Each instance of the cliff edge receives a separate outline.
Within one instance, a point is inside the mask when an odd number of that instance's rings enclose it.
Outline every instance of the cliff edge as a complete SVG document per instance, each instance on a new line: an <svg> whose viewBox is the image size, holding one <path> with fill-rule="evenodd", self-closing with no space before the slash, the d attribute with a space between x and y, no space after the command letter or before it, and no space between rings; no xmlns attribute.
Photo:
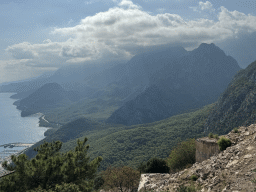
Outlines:
<svg viewBox="0 0 256 192"><path fill-rule="evenodd" d="M240 191L238 192L247 191L255 191L256 185L253 181L256 177L256 172L254 171L256 168L256 123L246 127L241 126L238 130L238 134L232 131L226 135L221 135L230 139L233 144L225 150L216 153L208 159L201 162L197 162L191 167L182 171L172 174L162 174L158 173L154 174L142 174L138 191L168 191L172 192L176 191L181 185L188 186L194 185L198 191L204 192L209 191L219 191L223 192ZM196 181L191 180L192 174L197 177Z"/></svg>

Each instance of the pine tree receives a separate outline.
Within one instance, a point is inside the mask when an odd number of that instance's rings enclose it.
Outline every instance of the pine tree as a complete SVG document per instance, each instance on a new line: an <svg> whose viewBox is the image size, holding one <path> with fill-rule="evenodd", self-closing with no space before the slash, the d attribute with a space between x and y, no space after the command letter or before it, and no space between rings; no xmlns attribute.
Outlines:
<svg viewBox="0 0 256 192"><path fill-rule="evenodd" d="M62 142L58 141L50 143L44 142L44 144L40 145L40 148L34 148L38 153L34 159L28 160L28 157L24 154L19 155L18 157L12 156L11 158L15 166L7 165L7 162L5 162L1 165L8 170L14 170L16 172L3 178L0 183L0 191L24 191L31 190L35 189L39 187L48 190L53 189L51 190L58 189L55 187L64 183L72 183L78 186L81 191L92 191L94 182L94 178L96 177L96 173L101 161L102 161L102 157L96 157L93 161L89 162L89 157L87 157L87 152L89 148L89 144L85 146L87 139L86 137L83 142L78 139L77 144L75 151L71 150L66 153L58 153L62 146Z"/></svg>

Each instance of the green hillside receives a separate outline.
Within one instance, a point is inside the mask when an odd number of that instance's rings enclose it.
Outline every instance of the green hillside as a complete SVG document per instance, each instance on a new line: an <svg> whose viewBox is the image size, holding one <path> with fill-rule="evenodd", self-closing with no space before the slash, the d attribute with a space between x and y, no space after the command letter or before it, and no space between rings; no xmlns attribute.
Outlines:
<svg viewBox="0 0 256 192"><path fill-rule="evenodd" d="M205 126L205 130L209 133L210 132L218 132L218 134L226 134L231 131L234 127L243 126L248 126L255 123L256 113L255 106L256 108L256 86L255 82L256 66L256 61L252 63L245 69L240 70L234 77L227 88L220 96L215 106L207 119Z"/></svg>
<svg viewBox="0 0 256 192"><path fill-rule="evenodd" d="M44 140L48 142L52 140L59 140L63 142L60 152L66 152L73 149L76 144L76 140L86 137L88 138L88 143L90 146L88 153L92 159L98 156L102 156L104 158L98 171L105 170L109 165L116 166L123 164L135 168L143 161L147 161L154 156L162 158L168 157L171 151L180 141L184 141L188 138L197 138L205 136L203 132L203 127L206 119L210 111L215 104L210 104L194 112L186 113L171 117L167 119L148 124L135 125L133 126L111 125L92 121L82 118L73 122L71 122L59 129L48 137L31 147L39 146ZM31 153L27 153L31 158ZM85 121L87 125L85 126Z"/></svg>
<svg viewBox="0 0 256 192"><path fill-rule="evenodd" d="M54 109L49 112L48 111L45 115L45 119L51 123L55 124L59 124L63 125L67 123L82 117L90 119L94 119L98 121L100 121L104 120L110 116L115 110L119 108L120 104L120 102L119 101L115 101L112 99L107 98L103 100L103 99L99 98L95 99L91 99L87 98L88 99L83 99L66 107L58 108ZM45 122L41 120L40 122L40 126L46 126L52 127L52 125L49 125Z"/></svg>

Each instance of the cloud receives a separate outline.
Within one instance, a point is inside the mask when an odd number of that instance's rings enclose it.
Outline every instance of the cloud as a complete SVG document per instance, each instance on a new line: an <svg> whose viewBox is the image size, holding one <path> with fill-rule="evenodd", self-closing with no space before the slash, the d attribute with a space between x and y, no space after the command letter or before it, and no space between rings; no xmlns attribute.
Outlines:
<svg viewBox="0 0 256 192"><path fill-rule="evenodd" d="M28 62L32 61L28 59L23 59L19 60L15 59L16 60L0 60L0 83L5 82L15 81L17 80L26 79L39 76L45 72L49 71L53 71L57 69L58 68L37 67L27 66L27 62Z"/></svg>
<svg viewBox="0 0 256 192"><path fill-rule="evenodd" d="M31 49L31 44L27 42L24 42L22 43L11 46L10 46L5 50L8 52L16 59L31 59L36 57L37 55L37 53Z"/></svg>
<svg viewBox="0 0 256 192"><path fill-rule="evenodd" d="M199 6L201 10L207 10L214 11L215 10L212 6L212 4L208 1L204 2L206 3L200 2L199 1Z"/></svg>
<svg viewBox="0 0 256 192"><path fill-rule="evenodd" d="M213 12L216 10L212 7L214 6L208 1L205 2L205 3L201 1L200 1L198 5L198 7L188 7L194 10L193 11L201 13L201 11L208 11Z"/></svg>
<svg viewBox="0 0 256 192"><path fill-rule="evenodd" d="M136 5L130 0L122 0L118 5L121 7L128 7L130 9L140 9L141 7L137 5Z"/></svg>
<svg viewBox="0 0 256 192"><path fill-rule="evenodd" d="M51 33L57 35L66 36L68 40L61 42L54 42L47 40L40 44L31 44L26 42L10 46L5 50L18 60L23 59L28 59L24 65L31 67L59 67L65 64L72 63L82 63L91 60L127 60L136 54L138 50L142 49L146 46L150 46L164 44L168 43L177 44L182 46L187 45L186 49L194 48L203 42L209 43L214 42L223 41L228 38L235 38L237 34L244 33L250 33L256 31L256 17L251 15L247 15L237 11L229 11L225 8L221 7L217 21L207 19L185 20L179 15L168 13L162 13L155 15L151 15L141 9L139 5L132 4L132 1L126 0L119 1L113 0L118 5L106 11L98 13L94 15L82 19L78 25L72 27L56 28ZM212 10L212 4L208 1L205 3L199 2L200 10Z"/></svg>

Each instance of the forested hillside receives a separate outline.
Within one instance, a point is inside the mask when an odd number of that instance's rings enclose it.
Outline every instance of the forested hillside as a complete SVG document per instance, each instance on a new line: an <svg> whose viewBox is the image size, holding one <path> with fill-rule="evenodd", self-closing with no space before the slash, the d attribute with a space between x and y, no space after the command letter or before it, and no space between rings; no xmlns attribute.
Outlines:
<svg viewBox="0 0 256 192"><path fill-rule="evenodd" d="M233 79L229 84L227 88L221 95L217 102L216 106L215 106L207 119L205 126L205 132L217 132L222 134L226 134L235 127L240 126L248 126L256 122L256 83L255 85L256 79L256 62L252 62L247 68L241 70L235 75Z"/></svg>
<svg viewBox="0 0 256 192"><path fill-rule="evenodd" d="M186 113L168 118L164 120L148 124L144 124L132 126L112 125L92 121L82 118L69 123L61 127L55 132L30 148L25 154L32 158L37 154L31 149L43 143L43 141L51 142L53 140L59 140L64 143L60 152L65 152L74 148L76 144L76 139L87 137L91 149L87 152L93 159L97 156L102 156L103 158L99 170L104 170L111 165L113 166L124 165L130 166L134 168L138 166L142 161L146 161L155 156L156 157L167 158L172 148L176 146L178 142L185 140L188 138L195 138L205 136L203 132L203 126L208 115L214 104L211 104L193 112Z"/></svg>

